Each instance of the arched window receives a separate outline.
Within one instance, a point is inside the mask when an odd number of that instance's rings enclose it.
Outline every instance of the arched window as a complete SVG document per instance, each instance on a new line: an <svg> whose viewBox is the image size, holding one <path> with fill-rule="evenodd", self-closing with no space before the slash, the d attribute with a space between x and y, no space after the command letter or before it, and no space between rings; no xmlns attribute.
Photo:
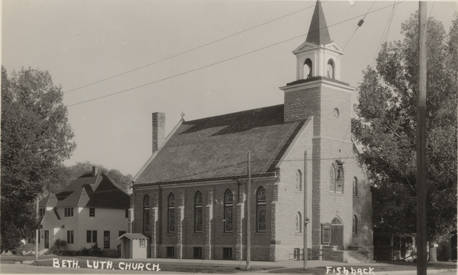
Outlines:
<svg viewBox="0 0 458 275"><path fill-rule="evenodd" d="M302 216L300 212L297 212L296 217L296 232L298 233L302 232Z"/></svg>
<svg viewBox="0 0 458 275"><path fill-rule="evenodd" d="M356 198L358 195L358 178L356 177L354 177L353 182L353 194Z"/></svg>
<svg viewBox="0 0 458 275"><path fill-rule="evenodd" d="M256 196L256 232L265 232L266 228L266 197L265 190L262 186L257 189Z"/></svg>
<svg viewBox="0 0 458 275"><path fill-rule="evenodd" d="M327 65L327 77L333 79L335 79L335 64L333 60L331 59L329 59Z"/></svg>
<svg viewBox="0 0 458 275"><path fill-rule="evenodd" d="M353 216L353 221L352 232L355 237L358 233L358 219L356 215Z"/></svg>
<svg viewBox="0 0 458 275"><path fill-rule="evenodd" d="M300 191L302 190L302 180L303 182L302 174L301 170L297 170L296 173L296 189Z"/></svg>
<svg viewBox="0 0 458 275"><path fill-rule="evenodd" d="M233 228L232 224L233 216L233 194L231 190L227 189L224 194L224 232L232 232Z"/></svg>
<svg viewBox="0 0 458 275"><path fill-rule="evenodd" d="M150 204L149 197L148 195L144 195L143 200L143 233L148 232L150 229Z"/></svg>
<svg viewBox="0 0 458 275"><path fill-rule="evenodd" d="M167 226L168 224L168 232L175 232L175 222L176 224L175 217L175 198L173 194L174 193L170 193L168 197L168 206L167 213L168 221Z"/></svg>
<svg viewBox="0 0 458 275"><path fill-rule="evenodd" d="M304 63L304 68L303 66L304 74L304 79L307 79L312 77L312 61L310 59L306 59Z"/></svg>
<svg viewBox="0 0 458 275"><path fill-rule="evenodd" d="M200 192L198 190L195 194L194 199L194 231L197 232L202 232L203 230L203 207L202 196Z"/></svg>
<svg viewBox="0 0 458 275"><path fill-rule="evenodd" d="M337 160L331 164L330 175L330 191L339 193L343 193L344 191L344 173L343 162L339 160Z"/></svg>

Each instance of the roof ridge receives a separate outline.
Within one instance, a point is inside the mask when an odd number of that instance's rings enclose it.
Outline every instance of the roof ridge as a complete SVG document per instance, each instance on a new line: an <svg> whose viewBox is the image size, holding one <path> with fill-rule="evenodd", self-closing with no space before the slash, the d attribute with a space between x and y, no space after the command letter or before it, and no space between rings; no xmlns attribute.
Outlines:
<svg viewBox="0 0 458 275"><path fill-rule="evenodd" d="M195 122L207 119L214 119L220 117L226 116L233 115L255 111L260 110L277 107L284 106L284 104L278 104L276 105L266 106L253 109L239 111L217 115L206 117L196 119L187 121L184 121L184 123Z"/></svg>

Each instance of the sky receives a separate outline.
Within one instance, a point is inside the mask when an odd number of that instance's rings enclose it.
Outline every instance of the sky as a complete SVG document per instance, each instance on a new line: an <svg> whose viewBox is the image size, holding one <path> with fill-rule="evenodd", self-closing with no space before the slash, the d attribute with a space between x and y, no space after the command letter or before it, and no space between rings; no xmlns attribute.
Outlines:
<svg viewBox="0 0 458 275"><path fill-rule="evenodd" d="M305 40L315 1L211 0L65 0L2 0L2 64L9 71L30 67L49 71L55 84L61 85L64 95L64 102L68 107L68 119L75 135L76 148L66 165L87 161L134 176L151 155L151 112L162 112L166 114L166 133L176 125L183 112L185 121L283 103L283 92L278 88L295 79L296 61L292 51ZM323 7L331 37L344 51L342 62L342 80L355 87L361 82L363 69L374 63L381 42L402 39L401 25L418 7L417 1L399 1L393 10L393 1L323 1ZM458 2L436 2L428 2L428 14L443 22L447 32L458 7ZM99 80L143 66L144 68L104 81ZM364 25L355 31L357 22L368 12ZM84 101L125 90L117 95L86 102ZM215 40L219 41L192 51L188 50ZM188 52L175 58L168 58L184 51ZM97 84L78 89L97 80Z"/></svg>

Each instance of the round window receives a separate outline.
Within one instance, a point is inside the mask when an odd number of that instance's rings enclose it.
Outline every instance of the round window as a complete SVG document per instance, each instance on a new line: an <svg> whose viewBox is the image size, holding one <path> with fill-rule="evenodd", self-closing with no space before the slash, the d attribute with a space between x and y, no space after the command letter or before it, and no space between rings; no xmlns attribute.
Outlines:
<svg viewBox="0 0 458 275"><path fill-rule="evenodd" d="M340 114L339 109L338 108L334 108L333 113L334 117L338 118Z"/></svg>

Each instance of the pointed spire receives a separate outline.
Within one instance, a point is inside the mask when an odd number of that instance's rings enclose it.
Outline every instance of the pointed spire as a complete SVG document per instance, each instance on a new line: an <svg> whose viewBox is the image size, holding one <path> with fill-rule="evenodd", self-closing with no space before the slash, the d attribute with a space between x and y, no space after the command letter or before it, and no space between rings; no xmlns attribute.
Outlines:
<svg viewBox="0 0 458 275"><path fill-rule="evenodd" d="M332 42L329 33L321 3L319 0L317 0L311 22L306 40L307 42L319 45L322 44L327 44Z"/></svg>

